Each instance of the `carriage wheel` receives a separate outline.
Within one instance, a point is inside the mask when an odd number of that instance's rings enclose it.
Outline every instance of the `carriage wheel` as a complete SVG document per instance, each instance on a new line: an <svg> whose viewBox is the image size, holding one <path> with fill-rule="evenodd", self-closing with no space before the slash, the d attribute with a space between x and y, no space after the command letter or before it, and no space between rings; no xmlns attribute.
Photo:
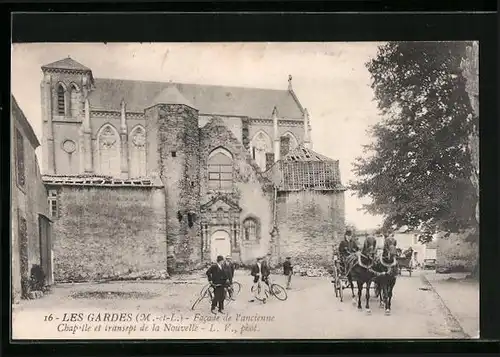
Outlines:
<svg viewBox="0 0 500 357"><path fill-rule="evenodd" d="M332 277L332 281L335 293L335 297L338 298L338 271L335 264L334 264L333 268Z"/></svg>
<svg viewBox="0 0 500 357"><path fill-rule="evenodd" d="M339 294L340 302L343 302L343 292L344 288L342 284L342 282L339 278L338 283L338 290Z"/></svg>

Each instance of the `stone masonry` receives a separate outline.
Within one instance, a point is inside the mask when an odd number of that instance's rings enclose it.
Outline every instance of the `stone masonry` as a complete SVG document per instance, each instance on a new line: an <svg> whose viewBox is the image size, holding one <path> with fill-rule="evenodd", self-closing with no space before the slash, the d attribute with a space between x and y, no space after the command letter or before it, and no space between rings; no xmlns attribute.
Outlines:
<svg viewBox="0 0 500 357"><path fill-rule="evenodd" d="M297 265L305 263L327 267L331 266L334 251L343 235L344 229L344 192L330 192L326 194L320 191L301 191L297 192L283 192L278 195L278 205L279 249L281 257L290 256Z"/></svg>
<svg viewBox="0 0 500 357"><path fill-rule="evenodd" d="M154 165L157 157L157 173L165 186L167 225L166 229L167 235L168 269L177 271L189 268L201 260L201 253L200 226L198 221L200 206L198 114L196 110L185 105L167 105L159 104L146 111L148 137L155 136L155 148L149 146L147 154L150 159L150 163Z"/></svg>
<svg viewBox="0 0 500 357"><path fill-rule="evenodd" d="M162 188L136 187L61 186L58 190L60 218L54 222L54 250L55 280L59 282L96 280L125 275L132 272L141 272L152 269L157 271L166 269L166 247L165 202Z"/></svg>

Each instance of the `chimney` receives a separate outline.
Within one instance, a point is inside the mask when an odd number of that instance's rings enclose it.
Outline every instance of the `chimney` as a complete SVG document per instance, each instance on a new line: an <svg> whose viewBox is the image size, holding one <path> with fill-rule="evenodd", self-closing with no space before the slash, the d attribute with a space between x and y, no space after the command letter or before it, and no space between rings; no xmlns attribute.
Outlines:
<svg viewBox="0 0 500 357"><path fill-rule="evenodd" d="M276 106L275 106L272 113L273 123L273 137L274 161L277 162L280 158L280 139L278 129L278 121L277 110Z"/></svg>
<svg viewBox="0 0 500 357"><path fill-rule="evenodd" d="M288 89L289 91L293 91L292 82L292 75L289 75L288 78Z"/></svg>

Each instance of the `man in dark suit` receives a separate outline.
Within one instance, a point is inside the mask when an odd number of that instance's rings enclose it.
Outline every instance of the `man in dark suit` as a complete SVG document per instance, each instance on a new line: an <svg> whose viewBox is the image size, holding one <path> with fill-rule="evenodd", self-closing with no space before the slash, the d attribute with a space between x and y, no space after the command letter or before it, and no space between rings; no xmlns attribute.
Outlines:
<svg viewBox="0 0 500 357"><path fill-rule="evenodd" d="M286 289L290 289L291 282L291 278L293 273L293 267L291 263L291 257L286 257L286 259L284 263L283 264L283 273L286 277L287 275L287 280Z"/></svg>
<svg viewBox="0 0 500 357"><path fill-rule="evenodd" d="M262 260L261 273L262 271L262 281L268 285L269 286L270 267L268 259L269 259L269 255L268 257L263 257Z"/></svg>
<svg viewBox="0 0 500 357"><path fill-rule="evenodd" d="M227 256L225 260L224 261L223 267L226 273L226 274L229 284L232 284L233 279L234 275L235 267L231 256Z"/></svg>
<svg viewBox="0 0 500 357"><path fill-rule="evenodd" d="M339 243L338 251L341 263L345 273L346 264L345 263L347 257L351 254L360 250L355 240L352 236L352 231L348 228L345 233L344 240Z"/></svg>
<svg viewBox="0 0 500 357"><path fill-rule="evenodd" d="M217 262L208 269L206 273L208 280L214 287L214 294L211 307L211 312L215 314L215 310L218 305L218 311L222 313L224 310L224 288L227 282L227 277L225 272L222 266L224 259L221 255L217 257Z"/></svg>
<svg viewBox="0 0 500 357"><path fill-rule="evenodd" d="M231 256L227 256L223 264L223 269L226 275L227 279L227 284L229 296L232 301L233 299L232 294L233 296L232 284L234 275L235 267Z"/></svg>

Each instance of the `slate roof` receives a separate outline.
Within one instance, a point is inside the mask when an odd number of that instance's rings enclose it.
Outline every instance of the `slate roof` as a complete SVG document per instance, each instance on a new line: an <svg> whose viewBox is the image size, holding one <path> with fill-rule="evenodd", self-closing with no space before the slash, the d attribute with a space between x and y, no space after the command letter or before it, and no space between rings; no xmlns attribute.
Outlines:
<svg viewBox="0 0 500 357"><path fill-rule="evenodd" d="M45 69L62 69L73 70L86 71L90 71L90 68L87 67L69 57L68 57L61 60L42 66L42 70Z"/></svg>
<svg viewBox="0 0 500 357"><path fill-rule="evenodd" d="M126 101L127 111L142 113L165 88L174 86L188 102L202 114L237 116L247 116L253 118L270 119L275 105L278 109L278 114L281 118L302 120L303 114L300 106L294 98L291 92L287 90L280 90L195 84L164 82L152 82L128 80L95 78L95 89L91 93L89 99L90 106L94 110L119 111L122 99Z"/></svg>

